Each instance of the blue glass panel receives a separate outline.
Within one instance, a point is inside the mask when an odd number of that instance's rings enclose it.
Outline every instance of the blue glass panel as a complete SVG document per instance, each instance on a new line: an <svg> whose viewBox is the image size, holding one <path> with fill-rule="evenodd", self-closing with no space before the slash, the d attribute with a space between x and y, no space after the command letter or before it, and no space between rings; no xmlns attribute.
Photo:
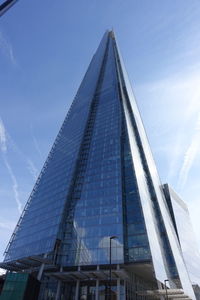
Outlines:
<svg viewBox="0 0 200 300"><path fill-rule="evenodd" d="M196 284L200 285L199 267L200 263L200 256L197 243L195 237L190 218L188 209L186 205L174 191L166 185L164 185L166 197L170 208L170 212L178 235L183 255L191 281Z"/></svg>
<svg viewBox="0 0 200 300"><path fill-rule="evenodd" d="M84 168L79 165L74 188L71 198L71 206L65 230L65 241L69 246L68 248L63 245L61 256L62 265L109 264L109 250L110 236L117 235L117 239L112 240L112 263L123 263L124 259L123 250L123 235L121 175L121 164L120 153L121 149L120 140L120 134L121 126L120 121L121 107L118 95L116 71L113 50L112 41L110 41L108 46L106 59L102 71L102 81L100 82L95 96L93 109L91 113L83 144L87 144L86 148L82 147L81 157L85 157L85 161L81 163ZM81 179L80 172L84 178L83 182L80 186L80 193L77 198L75 191L78 184L77 177ZM69 232L74 235L74 244L70 243L71 239L67 240L66 237Z"/></svg>
<svg viewBox="0 0 200 300"><path fill-rule="evenodd" d="M167 271L166 254L163 248L162 238L158 235L159 231L154 204L152 200L155 196L156 200L156 204L159 209L168 240L168 244L170 248L171 253L175 260L182 287L189 296L193 299L195 299L194 293L190 281L182 256L178 240L166 205L164 196L161 189L161 185L154 161L152 155L148 141L132 90L123 62L123 61L118 49L118 51L122 75L123 79L121 83L122 90L124 94L124 99L123 103L125 111L126 120L133 161L142 205L149 241L156 278L162 282L168 277L170 280L170 286L174 287L175 283ZM152 195L152 190L150 190L148 183L148 178L152 180L155 195ZM145 167L145 160L148 165Z"/></svg>
<svg viewBox="0 0 200 300"><path fill-rule="evenodd" d="M123 182L123 191L124 213L124 230L125 238L124 236L125 258L125 262L137 262L147 260L151 261L151 256L144 218L143 216L139 193L133 165L131 153L125 120L123 114L122 123L122 129L123 127L122 136L122 168L123 176L122 174ZM143 247L144 251L141 251Z"/></svg>
<svg viewBox="0 0 200 300"><path fill-rule="evenodd" d="M96 87L108 37L108 33L106 33L95 55L92 60L64 122L53 146L51 150L48 158L36 183L23 215L18 224L17 231L12 239L4 261L7 261L32 255L47 253L53 250L56 241L57 235L62 218L63 212L77 160L88 116Z"/></svg>

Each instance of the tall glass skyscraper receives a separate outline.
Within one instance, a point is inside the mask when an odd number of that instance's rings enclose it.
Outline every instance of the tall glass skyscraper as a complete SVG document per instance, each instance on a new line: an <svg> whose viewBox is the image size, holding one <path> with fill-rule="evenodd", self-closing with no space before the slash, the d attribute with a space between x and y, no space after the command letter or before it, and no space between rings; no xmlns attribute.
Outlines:
<svg viewBox="0 0 200 300"><path fill-rule="evenodd" d="M107 30L92 60L36 183L6 250L5 259L0 266L12 271L30 272L41 281L40 295L39 299L138 299L147 299L149 293L157 293L154 299L165 293L164 284L168 285L168 293L172 296L175 290L188 299L195 299L191 284L182 255L180 246L150 149L142 122L118 48L114 33Z"/></svg>

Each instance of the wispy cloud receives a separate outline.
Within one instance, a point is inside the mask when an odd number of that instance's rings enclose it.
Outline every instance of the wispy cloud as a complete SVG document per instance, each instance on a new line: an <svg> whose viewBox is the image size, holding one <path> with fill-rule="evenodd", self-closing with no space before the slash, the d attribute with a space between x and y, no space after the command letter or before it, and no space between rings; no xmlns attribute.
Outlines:
<svg viewBox="0 0 200 300"><path fill-rule="evenodd" d="M12 181L12 187L14 194L15 199L19 213L23 212L22 211L22 204L20 200L19 193L18 189L19 191L17 180L10 165L5 155L4 158L4 162L8 171L9 174Z"/></svg>
<svg viewBox="0 0 200 300"><path fill-rule="evenodd" d="M5 153L7 151L6 138L6 134L4 125L1 119L0 120L0 147L2 152Z"/></svg>
<svg viewBox="0 0 200 300"><path fill-rule="evenodd" d="M31 123L30 128L31 134L33 141L33 143L38 154L39 154L40 158L42 158L42 154L37 140L33 132L33 127Z"/></svg>
<svg viewBox="0 0 200 300"><path fill-rule="evenodd" d="M35 180L36 180L38 175L38 171L34 164L30 159L25 156L13 140L9 134L6 130L4 125L2 119L0 119L0 148L2 152L3 156L3 160L11 179L12 183L12 187L14 195L18 210L21 214L22 210L22 204L20 200L18 183L15 175L7 156L8 145L10 145L14 151L18 154L25 163L29 172L33 178Z"/></svg>
<svg viewBox="0 0 200 300"><path fill-rule="evenodd" d="M8 39L2 31L0 29L0 49L3 55L7 57L12 65L17 66L17 62L13 52L13 48L12 45Z"/></svg>
<svg viewBox="0 0 200 300"><path fill-rule="evenodd" d="M3 229L13 230L13 229L15 225L15 223L0 221L0 228Z"/></svg>
<svg viewBox="0 0 200 300"><path fill-rule="evenodd" d="M12 187L14 194L15 199L19 213L23 212L22 211L22 204L20 200L17 180L15 176L11 166L9 163L6 155L7 151L7 142L6 131L2 120L0 118L0 147L2 151L3 155L3 159L6 167L10 176L12 183Z"/></svg>
<svg viewBox="0 0 200 300"><path fill-rule="evenodd" d="M179 189L183 188L187 180L188 176L188 175L196 157L200 150L200 112L196 123L196 127L194 131L194 134L188 147L185 153L183 162L179 175L178 187L181 188Z"/></svg>
<svg viewBox="0 0 200 300"><path fill-rule="evenodd" d="M170 156L169 162L169 166L167 176L167 181L171 182L174 177L177 176L177 172L179 168L180 163L179 160L182 154L182 149L181 145L184 143L184 139L182 131L180 130L176 135L175 140L176 140L174 144L173 151L172 151L171 147L173 146L169 145L168 150L169 150L168 152Z"/></svg>
<svg viewBox="0 0 200 300"><path fill-rule="evenodd" d="M37 177L39 172L38 171L38 170L34 164L20 149L9 134L7 131L6 133L8 144L12 149L14 151L15 151L22 160L23 161L24 161L30 174L33 177L34 181Z"/></svg>
<svg viewBox="0 0 200 300"><path fill-rule="evenodd" d="M145 118L145 122L150 129L149 134L154 144L154 149L159 149L155 151L166 160L168 164L168 169L163 171L161 169L165 176L164 180L176 186L180 191L186 182L194 161L198 153L200 137L198 126L200 113L200 80L199 73L195 68L191 68L182 74L180 73L170 74L164 78L152 81L143 85L138 88L139 93L144 100L143 103L140 103ZM151 102L147 102L148 94L151 99Z"/></svg>
<svg viewBox="0 0 200 300"><path fill-rule="evenodd" d="M33 163L30 159L27 159L28 168L30 173L36 181L37 178L38 176L38 171L34 164Z"/></svg>

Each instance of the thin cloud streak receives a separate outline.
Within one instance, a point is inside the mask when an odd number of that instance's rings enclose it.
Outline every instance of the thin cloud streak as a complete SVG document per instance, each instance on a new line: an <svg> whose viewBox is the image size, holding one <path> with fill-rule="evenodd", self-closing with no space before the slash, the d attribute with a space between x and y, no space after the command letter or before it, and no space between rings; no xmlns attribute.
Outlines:
<svg viewBox="0 0 200 300"><path fill-rule="evenodd" d="M5 155L4 154L3 160L4 158L4 162L9 174L12 181L12 187L14 194L15 199L19 213L21 214L22 212L22 204L20 200L18 188L18 184L16 178L10 165L8 162L8 161Z"/></svg>
<svg viewBox="0 0 200 300"><path fill-rule="evenodd" d="M14 223L2 222L1 220L0 225L0 229L4 229L13 230L13 229L15 225Z"/></svg>
<svg viewBox="0 0 200 300"><path fill-rule="evenodd" d="M32 123L30 126L31 134L33 141L33 143L38 154L39 154L40 158L42 158L42 153L40 149L39 145L35 136L33 132L33 128Z"/></svg>
<svg viewBox="0 0 200 300"><path fill-rule="evenodd" d="M26 157L16 144L8 133L9 132L6 132L8 143L8 145L11 145L12 149L17 153L26 164L27 166L27 168L30 174L33 177L34 181L37 177L39 172L38 171L34 164L30 159Z"/></svg>
<svg viewBox="0 0 200 300"><path fill-rule="evenodd" d="M150 104L145 102L144 109L148 112L146 114L148 119L149 110L152 114L157 115L154 127L155 129L158 125L161 128L169 126L169 132L164 132L161 137L163 139L163 143L162 147L164 148L168 162L168 171L165 178L169 183L176 182L177 188L179 190L183 188L187 180L188 175L192 168L194 159L196 158L199 147L199 139L200 141L198 126L199 121L196 121L196 128L191 128L196 118L198 120L200 115L200 78L198 73L191 68L183 74L176 73L159 80L150 82L139 86L140 94L142 89L146 89L152 96L153 101ZM160 139L154 135L154 139L159 139L158 150L160 146ZM157 105L157 99L160 99L160 106ZM190 144L185 151L184 146ZM166 112L160 115L160 111ZM152 119L148 122L152 125Z"/></svg>
<svg viewBox="0 0 200 300"><path fill-rule="evenodd" d="M181 189L182 189L187 181L188 176L191 168L198 153L199 153L200 147L200 113L199 113L196 125L195 132L193 136L190 144L185 153L184 158L184 159L179 175L178 187Z"/></svg>
<svg viewBox="0 0 200 300"><path fill-rule="evenodd" d="M17 66L17 62L13 52L13 49L11 44L2 32L1 30L0 33L0 49L3 55L7 57L12 65L15 66Z"/></svg>
<svg viewBox="0 0 200 300"><path fill-rule="evenodd" d="M5 153L7 151L6 138L6 133L4 125L2 120L0 117L0 147L3 153Z"/></svg>
<svg viewBox="0 0 200 300"><path fill-rule="evenodd" d="M18 184L15 176L12 169L11 165L10 165L6 156L7 152L7 143L6 132L5 127L2 120L0 118L0 145L1 151L2 149L4 163L7 169L11 179L12 183L12 187L14 194L15 199L19 213L23 212L22 211L22 204L20 200L18 188Z"/></svg>
<svg viewBox="0 0 200 300"><path fill-rule="evenodd" d="M36 181L37 178L38 176L38 171L34 164L33 163L30 159L27 159L28 168L30 173Z"/></svg>
<svg viewBox="0 0 200 300"><path fill-rule="evenodd" d="M42 153L40 149L37 141L35 137L33 136L32 135L33 139L33 140L35 148L42 159Z"/></svg>
<svg viewBox="0 0 200 300"><path fill-rule="evenodd" d="M182 154L182 149L181 145L183 144L183 134L180 132L179 131L176 137L176 142L173 149L173 153L169 154L171 155L169 163L169 168L167 176L167 181L170 182L172 181L175 176L177 176L177 171L179 167L179 158ZM170 144L170 148L172 148L171 146ZM169 151L168 151L169 153L171 152Z"/></svg>

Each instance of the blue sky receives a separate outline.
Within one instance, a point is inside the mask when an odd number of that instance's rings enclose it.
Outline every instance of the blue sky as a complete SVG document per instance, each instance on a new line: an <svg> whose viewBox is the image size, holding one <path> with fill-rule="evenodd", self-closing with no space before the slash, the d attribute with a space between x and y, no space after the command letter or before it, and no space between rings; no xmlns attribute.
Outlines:
<svg viewBox="0 0 200 300"><path fill-rule="evenodd" d="M199 180L200 158L200 20L200 2L196 0L170 0L166 1L154 0L100 0L59 1L39 0L32 1L20 0L0 19L0 173L0 262L5 247L42 166L91 59L105 30L110 28L114 28L129 76L142 116L156 163L163 183L168 182L188 204L199 246L200 246L200 207L199 203L200 187Z"/></svg>

